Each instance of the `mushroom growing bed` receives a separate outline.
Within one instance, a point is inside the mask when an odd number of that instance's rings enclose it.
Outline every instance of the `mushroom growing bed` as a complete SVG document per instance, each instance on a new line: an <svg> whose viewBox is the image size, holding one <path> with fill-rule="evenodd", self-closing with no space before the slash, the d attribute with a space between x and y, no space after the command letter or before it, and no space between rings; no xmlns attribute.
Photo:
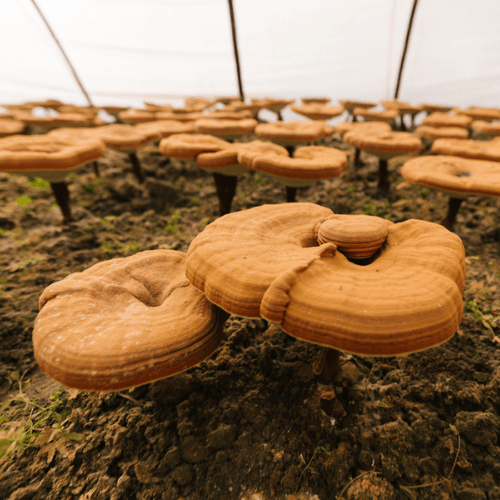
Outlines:
<svg viewBox="0 0 500 500"><path fill-rule="evenodd" d="M1 438L17 442L8 452L9 462L0 462L0 498L93 498L139 498L253 500L260 498L324 500L343 494L342 500L382 490L387 498L443 498L494 498L499 495L500 357L495 336L500 333L496 321L500 313L499 199L490 197L472 196L457 217L456 230L464 244L467 271L463 296L464 314L457 332L442 345L409 355L382 357L341 353L343 373L339 385L318 383L312 368L321 347L292 337L274 324L266 325L262 320L230 316L225 325L221 344L210 358L184 372L128 390L104 392L68 390L41 373L34 361L31 336L41 293L54 282L111 259L128 258L144 251L169 250L187 252L191 242L218 218L217 197L211 174L185 161L158 154L156 146L145 146L140 158L147 182L139 185L122 154L109 150L99 162L101 177L96 179L91 166L82 167L69 182L74 222L63 227L49 187L42 182L0 172L0 288L0 335L2 410ZM374 199L370 196L377 184L376 158L366 157L366 163L335 178L321 180L297 193L298 204L313 204L329 214L376 216L398 227L410 218L437 223L446 213L448 197L437 190L404 181L395 163L391 173L390 198ZM254 170L240 176L232 212L283 202L283 186ZM26 447L22 437L23 423L37 422L39 432ZM346 146L330 138L328 144L348 151ZM432 262L432 248L424 254ZM379 291L389 301L390 292Z"/></svg>

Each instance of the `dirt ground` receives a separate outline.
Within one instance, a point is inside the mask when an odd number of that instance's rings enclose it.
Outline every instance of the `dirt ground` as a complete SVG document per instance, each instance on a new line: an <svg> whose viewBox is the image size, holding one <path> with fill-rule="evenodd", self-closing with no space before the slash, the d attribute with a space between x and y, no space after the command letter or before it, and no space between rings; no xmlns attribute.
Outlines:
<svg viewBox="0 0 500 500"><path fill-rule="evenodd" d="M500 500L500 354L497 336L500 332L500 199L471 197L462 205L455 230L465 243L467 268L463 321L457 334L444 345L416 354L392 358L372 358L342 354L344 371L336 408L327 408L321 396L329 388L318 383L311 370L319 347L296 340L262 321L231 317L226 324L223 343L211 358L182 374L130 390L98 394L65 389L40 372L33 358L31 336L40 293L51 283L101 261L150 249L165 248L186 251L192 239L217 216L217 200L211 176L187 161L166 159L153 144L138 153L148 180L142 186L135 180L127 156L110 150L99 163L99 179L88 165L71 176L70 191L75 222L64 227L48 184L0 172L0 498L13 500L46 499L156 499L173 500L352 499L419 499ZM339 178L322 181L298 192L298 199L330 207L334 212L374 214L398 222L414 217L438 223L445 215L448 200L444 194L404 182L396 170L402 159L390 163L391 189L387 196L377 195L377 167L375 158L362 154L360 168L351 168ZM250 173L240 179L232 211L285 200L284 188L264 175ZM353 153L349 147L332 140L330 144Z"/></svg>

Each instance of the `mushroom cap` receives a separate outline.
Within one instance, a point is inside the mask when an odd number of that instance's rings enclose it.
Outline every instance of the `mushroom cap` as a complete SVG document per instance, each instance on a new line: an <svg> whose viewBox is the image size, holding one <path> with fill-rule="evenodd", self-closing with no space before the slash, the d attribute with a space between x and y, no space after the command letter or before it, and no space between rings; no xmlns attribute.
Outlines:
<svg viewBox="0 0 500 500"><path fill-rule="evenodd" d="M365 131L380 130L386 132L391 132L392 130L391 126L387 122L369 121L367 122L342 122L335 125L335 131L342 135L352 130L357 129Z"/></svg>
<svg viewBox="0 0 500 500"><path fill-rule="evenodd" d="M400 113L395 109L390 109L382 111L377 111L363 108L359 107L355 107L352 114L362 117L366 121L382 121L390 123L394 121Z"/></svg>
<svg viewBox="0 0 500 500"><path fill-rule="evenodd" d="M237 111L233 111L225 109L216 109L202 115L204 118L217 119L236 120L252 118L253 115L251 111L247 110Z"/></svg>
<svg viewBox="0 0 500 500"><path fill-rule="evenodd" d="M457 127L468 128L472 122L472 118L465 115L451 115L447 113L443 112L435 111L430 114L422 120L422 125L427 125L435 127Z"/></svg>
<svg viewBox="0 0 500 500"><path fill-rule="evenodd" d="M396 224L387 223L388 235L382 247L367 266L351 263L333 243L317 244L317 235L322 223L332 215L331 210L310 203L291 203L278 205L266 205L226 215L209 225L190 243L185 274L194 286L204 292L208 299L233 314L250 317L261 317L281 324L284 331L300 339L342 350L364 355L393 355L417 351L442 343L454 334L461 320L463 308L462 298L465 276L465 253L460 238L439 225L419 220L411 220Z"/></svg>
<svg viewBox="0 0 500 500"><path fill-rule="evenodd" d="M339 176L342 173L347 170L347 158L346 153L335 148L322 146L303 146L295 150L293 158L270 151L270 154L263 153L252 156L250 161L248 161L249 157L241 158L241 162L249 168L265 172L276 176L297 179L319 179Z"/></svg>
<svg viewBox="0 0 500 500"><path fill-rule="evenodd" d="M161 111L172 111L174 106L166 104L161 105L154 103L144 101L143 103L147 110L150 111L154 112Z"/></svg>
<svg viewBox="0 0 500 500"><path fill-rule="evenodd" d="M377 217L365 215L347 215L333 214L325 221L320 226L318 230L318 243L322 244L330 242L336 245L338 250L341 251L350 258L357 259L363 259L371 257L382 245L385 241L388 233L388 228L391 223L384 219Z"/></svg>
<svg viewBox="0 0 500 500"><path fill-rule="evenodd" d="M457 197L468 195L477 195L500 196L500 163L488 161L470 159L453 156L435 155L437 156L422 156L409 160L401 167L400 172L403 177L410 182L425 185L445 191Z"/></svg>
<svg viewBox="0 0 500 500"><path fill-rule="evenodd" d="M175 134L160 141L159 149L161 153L167 156L190 159L194 159L200 154L206 152L214 152L229 147L231 143L219 138L206 134Z"/></svg>
<svg viewBox="0 0 500 500"><path fill-rule="evenodd" d="M80 139L67 137L59 137L46 134L41 135L16 135L0 139L0 170L11 171L46 171L69 170L73 169L104 156L106 149L104 142L97 138Z"/></svg>
<svg viewBox="0 0 500 500"><path fill-rule="evenodd" d="M3 119L3 115L0 113L0 138L12 135L21 134L25 127L25 123L21 121L13 119Z"/></svg>
<svg viewBox="0 0 500 500"><path fill-rule="evenodd" d="M307 121L288 121L290 122L276 121L278 122L261 124L257 125L254 131L255 135L261 138L278 142L282 141L286 143L313 142L329 136L333 134L334 130L330 125L323 121L305 122Z"/></svg>
<svg viewBox="0 0 500 500"><path fill-rule="evenodd" d="M421 105L424 111L428 113L436 112L441 112L446 113L452 109L450 106L448 106L433 104L423 103Z"/></svg>
<svg viewBox="0 0 500 500"><path fill-rule="evenodd" d="M331 99L327 97L304 97L300 99L303 104L310 104L314 103L325 104L330 103Z"/></svg>
<svg viewBox="0 0 500 500"><path fill-rule="evenodd" d="M433 144L431 150L432 154L439 154L464 157L464 158L477 159L492 161L500 161L500 143L494 140L484 141L469 139L436 139Z"/></svg>
<svg viewBox="0 0 500 500"><path fill-rule="evenodd" d="M196 120L204 118L207 115L199 111L191 112L184 112L164 111L160 111L155 113L155 119L160 120L174 120L184 122L196 121Z"/></svg>
<svg viewBox="0 0 500 500"><path fill-rule="evenodd" d="M500 109L496 108L476 107L472 106L465 109L454 108L454 112L458 115L465 115L475 120L488 120L486 121L500 120Z"/></svg>
<svg viewBox="0 0 500 500"><path fill-rule="evenodd" d="M195 122L183 122L175 120L155 120L157 121L146 122L135 125L135 129L142 132L144 131L153 133L159 138L164 138L174 134L185 133L195 133Z"/></svg>
<svg viewBox="0 0 500 500"><path fill-rule="evenodd" d="M376 106L377 104L378 103L361 101L351 100L338 100L341 104L348 112L352 113L353 111L356 107L361 108L368 109Z"/></svg>
<svg viewBox="0 0 500 500"><path fill-rule="evenodd" d="M500 123L493 123L483 120L474 120L471 124L470 128L474 131L476 131L489 136L500 136Z"/></svg>
<svg viewBox="0 0 500 500"><path fill-rule="evenodd" d="M290 109L296 113L314 120L326 120L331 119L340 115L344 112L344 106L331 106L326 104L318 103L309 103L311 104L295 105L291 105Z"/></svg>
<svg viewBox="0 0 500 500"><path fill-rule="evenodd" d="M376 154L380 152L387 153L391 156L403 153L411 153L420 151L423 147L422 143L419 137L412 133L406 132L402 132L384 131L380 129L375 130L355 128L351 131L346 133L343 138L345 142L354 146Z"/></svg>
<svg viewBox="0 0 500 500"><path fill-rule="evenodd" d="M230 119L208 118L203 118L195 122L196 131L198 132L212 134L217 136L228 137L241 136L239 135L249 134L253 132L258 123L255 119L251 118L243 119Z"/></svg>
<svg viewBox="0 0 500 500"><path fill-rule="evenodd" d="M130 124L142 123L155 120L156 116L154 112L147 110L136 110L132 109L132 110L123 111L118 113L118 119L125 123Z"/></svg>
<svg viewBox="0 0 500 500"><path fill-rule="evenodd" d="M265 105L265 109L267 109L273 112L278 113L280 112L287 106L294 103L296 101L293 99L287 99L269 98L264 99L267 101Z"/></svg>
<svg viewBox="0 0 500 500"><path fill-rule="evenodd" d="M468 139L468 133L467 129L460 127L435 127L427 125L421 125L416 127L414 133L422 137L433 140L440 138L447 138Z"/></svg>
<svg viewBox="0 0 500 500"><path fill-rule="evenodd" d="M379 102L387 109L396 109L399 114L408 114L415 115L423 111L422 105L412 105L408 103L397 100L387 101L389 100L383 100Z"/></svg>
<svg viewBox="0 0 500 500"><path fill-rule="evenodd" d="M94 116L77 113L60 113L56 116L36 116L26 111L15 111L14 114L16 119L23 122L27 125L35 125L42 126L49 129L52 128L64 126L71 126L80 127L92 125Z"/></svg>
<svg viewBox="0 0 500 500"><path fill-rule="evenodd" d="M170 250L153 250L139 253L131 257L114 259L97 264L80 273L75 273L45 289L39 300L40 311L36 319L33 335L35 357L41 369L53 378L66 386L86 390L116 390L136 386L181 372L199 363L213 353L221 341L223 324L227 315L208 301L200 292L190 285L185 276L185 253Z"/></svg>
<svg viewBox="0 0 500 500"><path fill-rule="evenodd" d="M92 129L92 134L104 141L107 147L125 151L134 150L149 143L159 139L160 135L158 131L153 129L124 124L111 124Z"/></svg>

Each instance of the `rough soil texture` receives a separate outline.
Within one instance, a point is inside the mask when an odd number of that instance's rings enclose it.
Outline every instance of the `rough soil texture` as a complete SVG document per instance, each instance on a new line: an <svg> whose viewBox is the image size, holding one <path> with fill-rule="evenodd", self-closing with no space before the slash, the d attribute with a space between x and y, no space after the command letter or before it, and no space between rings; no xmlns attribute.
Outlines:
<svg viewBox="0 0 500 500"><path fill-rule="evenodd" d="M333 388L317 383L311 368L320 348L291 338L278 328L260 321L231 317L226 324L224 342L211 358L182 374L128 391L95 393L66 390L38 370L32 354L31 335L40 293L51 283L101 261L149 249L168 248L186 251L191 240L217 215L217 200L211 176L187 161L166 159L152 146L138 153L148 180L142 186L136 182L126 155L110 151L99 163L100 179L88 165L71 177L70 188L75 222L65 227L48 186L0 172L0 405L0 498L13 500L46 499L159 499L170 500L237 499L423 499L500 500L500 353L498 346L500 299L499 199L471 197L462 206L455 229L465 244L467 263L464 319L457 334L444 345L416 354L394 358L363 358L342 353L343 377L333 402L327 398ZM377 160L362 153L360 166L335 179L322 181L298 192L298 200L322 204L337 213L365 213L389 218L397 223L414 217L438 223L445 215L448 199L443 193L405 183L396 171L401 159L390 163L392 188L387 196L377 194ZM240 179L233 210L286 201L283 187L263 175L250 173ZM350 148L332 140L331 144L353 152ZM26 422L36 423L27 430Z"/></svg>

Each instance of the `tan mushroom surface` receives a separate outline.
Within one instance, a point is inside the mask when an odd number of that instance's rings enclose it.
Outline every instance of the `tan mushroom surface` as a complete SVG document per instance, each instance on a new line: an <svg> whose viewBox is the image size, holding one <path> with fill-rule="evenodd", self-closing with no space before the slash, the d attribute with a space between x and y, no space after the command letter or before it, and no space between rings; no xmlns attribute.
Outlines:
<svg viewBox="0 0 500 500"><path fill-rule="evenodd" d="M466 158L477 159L492 161L500 161L500 142L496 140L483 141L470 139L436 139L433 144L431 150L432 154L440 154L445 155L458 156Z"/></svg>
<svg viewBox="0 0 500 500"><path fill-rule="evenodd" d="M436 127L455 127L468 128L472 122L472 118L465 115L451 115L445 112L435 111L430 114L422 120L422 125L426 125Z"/></svg>
<svg viewBox="0 0 500 500"><path fill-rule="evenodd" d="M385 122L370 121L368 122L342 122L335 125L335 132L336 132L343 136L346 133L351 131L351 130L376 131L392 132L392 128L389 124Z"/></svg>
<svg viewBox="0 0 500 500"><path fill-rule="evenodd" d="M211 135L205 134L174 134L167 138L161 140L159 147L161 153L168 156L190 159L195 159L199 154L207 152L214 152L230 147L231 143Z"/></svg>
<svg viewBox="0 0 500 500"><path fill-rule="evenodd" d="M132 387L170 376L183 371L199 363L212 354L221 342L223 324L228 315L211 303L187 281L185 274L186 254L173 250L153 250L139 253L131 257L119 258L99 263L80 273L74 273L45 289L39 300L39 313L35 322L33 341L35 357L41 369L57 381L69 387L85 390L117 390Z"/></svg>
<svg viewBox="0 0 500 500"><path fill-rule="evenodd" d="M23 122L27 125L38 126L45 130L49 130L58 127L79 127L90 126L93 124L94 116L77 113L61 113L56 116L37 116L25 111L16 111L14 114L16 119Z"/></svg>
<svg viewBox="0 0 500 500"><path fill-rule="evenodd" d="M247 110L237 111L233 111L225 109L216 109L211 111L204 114L203 117L213 119L219 119L236 120L252 118L253 115L251 111Z"/></svg>
<svg viewBox="0 0 500 500"><path fill-rule="evenodd" d="M258 123L255 119L251 118L234 120L232 119L205 118L195 121L195 127L197 132L209 134L228 140L232 140L246 134L251 134L254 130Z"/></svg>
<svg viewBox="0 0 500 500"><path fill-rule="evenodd" d="M422 103L421 105L424 111L429 114L435 112L441 112L445 113L449 112L452 108L451 106L440 105L436 104Z"/></svg>
<svg viewBox="0 0 500 500"><path fill-rule="evenodd" d="M282 145L293 145L302 144L310 142L314 142L332 135L335 129L323 121L305 122L307 121L294 121L286 122L278 121L273 123L260 124L255 128L254 132L257 137L275 142Z"/></svg>
<svg viewBox="0 0 500 500"><path fill-rule="evenodd" d="M333 106L325 104L317 103L311 103L309 104L295 105L291 105L290 109L296 113L311 119L314 120L328 120L341 115L344 111L344 106Z"/></svg>
<svg viewBox="0 0 500 500"><path fill-rule="evenodd" d="M374 102L359 101L355 100L339 100L340 104L350 113L352 114L355 108L361 108L368 109L376 106L378 104Z"/></svg>
<svg viewBox="0 0 500 500"><path fill-rule="evenodd" d="M365 265L352 262L331 242L319 244L317 238L322 226L334 215L329 209L308 203L266 205L227 215L210 224L191 242L186 263L186 277L213 302L232 314L249 317L261 317L280 324L284 331L302 340L357 354L374 355L393 355L418 351L444 342L455 333L462 317L462 297L465 275L465 253L460 238L439 225L419 220L411 220L395 224L385 220L388 230L384 244Z"/></svg>
<svg viewBox="0 0 500 500"><path fill-rule="evenodd" d="M152 133L156 135L160 138L164 138L174 134L185 133L195 133L195 122L190 121L188 122L183 122L175 120L158 120L149 122L141 123L134 126L137 131L145 131L148 133Z"/></svg>
<svg viewBox="0 0 500 500"><path fill-rule="evenodd" d="M476 107L472 106L464 109L456 108L455 107L454 112L458 115L465 115L475 120L482 120L487 121L500 120L500 109L496 108Z"/></svg>
<svg viewBox="0 0 500 500"><path fill-rule="evenodd" d="M14 119L2 119L3 115L0 113L0 138L18 134L20 134L24 131L25 127L25 123L21 121Z"/></svg>
<svg viewBox="0 0 500 500"><path fill-rule="evenodd" d="M329 103L331 100L331 98L325 97L303 97L300 99L303 104L310 104L314 103L325 104Z"/></svg>
<svg viewBox="0 0 500 500"><path fill-rule="evenodd" d="M156 116L154 112L147 110L132 110L134 109L120 112L117 115L119 120L126 124L131 124L142 123L155 120Z"/></svg>
<svg viewBox="0 0 500 500"><path fill-rule="evenodd" d="M464 158L453 156L437 155L435 156L422 156L408 160L400 169L401 175L410 182L425 185L442 190L454 196L477 195L500 196L500 162L488 161Z"/></svg>
<svg viewBox="0 0 500 500"><path fill-rule="evenodd" d="M358 117L362 117L366 121L381 121L385 122L390 123L395 121L399 114L396 109L390 109L382 111L379 111L357 107L353 109L353 114Z"/></svg>
<svg viewBox="0 0 500 500"><path fill-rule="evenodd" d="M194 112L189 112L181 113L183 112L164 111L160 111L155 113L155 119L160 120L174 120L184 122L196 121L196 120L204 118L206 114L198 111Z"/></svg>
<svg viewBox="0 0 500 500"><path fill-rule="evenodd" d="M292 157L282 154L278 154L274 151L245 155L245 150L239 157L239 161L249 168L265 172L274 176L283 183L290 186L302 186L309 185L315 180L332 177L337 177L347 169L347 158L346 153L335 148L323 146L302 146L295 150Z"/></svg>
<svg viewBox="0 0 500 500"><path fill-rule="evenodd" d="M477 132L482 135L488 138L492 138L500 135L500 123L496 122L497 123L493 123L483 120L474 120L470 127L472 131Z"/></svg>
<svg viewBox="0 0 500 500"><path fill-rule="evenodd" d="M468 139L468 130L460 127L434 127L427 125L421 125L416 127L414 133L417 135L430 141L441 138L447 138Z"/></svg>

